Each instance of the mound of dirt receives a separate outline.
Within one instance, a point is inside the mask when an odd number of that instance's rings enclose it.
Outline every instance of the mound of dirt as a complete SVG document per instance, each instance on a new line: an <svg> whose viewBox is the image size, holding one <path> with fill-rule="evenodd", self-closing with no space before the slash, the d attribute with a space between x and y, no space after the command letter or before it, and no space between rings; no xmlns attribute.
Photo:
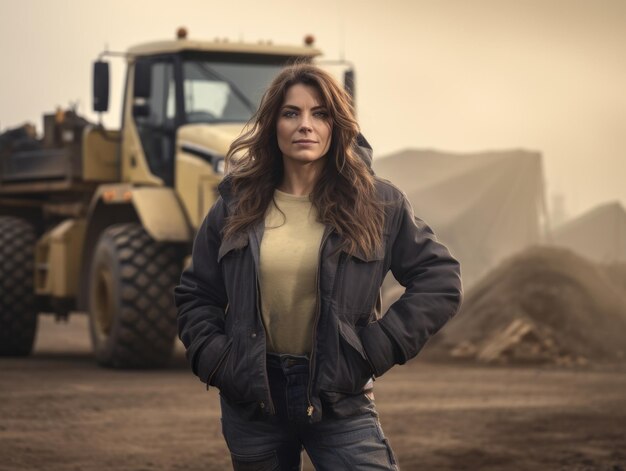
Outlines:
<svg viewBox="0 0 626 471"><path fill-rule="evenodd" d="M532 247L505 261L485 277L467 293L461 310L423 350L423 357L442 359L467 359L490 363L528 363L585 364L591 362L626 362L626 267L617 265L605 266L595 264L565 249L550 247Z"/></svg>

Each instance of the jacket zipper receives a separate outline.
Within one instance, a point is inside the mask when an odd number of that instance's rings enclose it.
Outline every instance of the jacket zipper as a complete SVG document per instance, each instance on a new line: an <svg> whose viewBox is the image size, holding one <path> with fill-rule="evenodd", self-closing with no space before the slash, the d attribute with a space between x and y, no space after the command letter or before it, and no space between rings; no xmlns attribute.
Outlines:
<svg viewBox="0 0 626 471"><path fill-rule="evenodd" d="M307 416L311 417L314 411L314 407L311 400L313 376L315 369L315 353L317 330L318 323L321 312L321 300L320 277L322 258L323 247L330 234L330 230L327 228L321 241L318 256L318 264L316 278L316 309L313 326L311 355L309 367L309 375L307 391L307 399L308 403L307 412Z"/></svg>
<svg viewBox="0 0 626 471"><path fill-rule="evenodd" d="M263 348L265 353L262 357L263 367L263 371L265 371L265 383L267 390L269 411L270 415L276 415L275 406L271 394L270 386L267 371L267 352L266 347L267 339ZM263 326L262 312L259 303L261 294L260 293L260 286L258 276L258 266L257 259L253 255L256 289L256 306L257 316L261 326ZM256 232L252 230L252 233L256 243L256 249L260 249L260 244ZM266 335L264 335L265 339Z"/></svg>
<svg viewBox="0 0 626 471"><path fill-rule="evenodd" d="M271 415L275 415L275 408L271 394L268 376L267 371L267 358L266 345L264 346L265 354L261 356L263 357L263 371L265 371L265 382L267 389L269 405L269 411ZM261 310L259 306L260 292L259 282L256 267L255 268L256 288L257 292L256 301L257 314L263 326L262 315Z"/></svg>

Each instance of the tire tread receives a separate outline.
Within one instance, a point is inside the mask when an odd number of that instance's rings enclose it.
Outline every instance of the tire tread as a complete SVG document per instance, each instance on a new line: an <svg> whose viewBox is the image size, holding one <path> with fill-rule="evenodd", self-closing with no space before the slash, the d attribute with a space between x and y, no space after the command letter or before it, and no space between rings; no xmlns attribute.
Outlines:
<svg viewBox="0 0 626 471"><path fill-rule="evenodd" d="M34 261L35 231L31 224L23 219L11 216L0 216L0 356L26 356L32 352L37 325L36 297L34 291Z"/></svg>

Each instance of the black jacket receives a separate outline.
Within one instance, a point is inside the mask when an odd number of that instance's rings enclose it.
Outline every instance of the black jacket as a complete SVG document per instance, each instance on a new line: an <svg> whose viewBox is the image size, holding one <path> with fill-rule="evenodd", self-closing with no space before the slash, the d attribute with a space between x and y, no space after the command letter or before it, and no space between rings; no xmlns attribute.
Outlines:
<svg viewBox="0 0 626 471"><path fill-rule="evenodd" d="M315 316L309 392L311 421L321 420L322 411L340 416L347 413L332 398L348 395L358 396L371 376L379 377L396 364L402 364L417 355L428 339L456 313L462 297L459 265L424 222L415 217L406 196L388 181L377 178L375 184L380 199L385 203L384 244L373 257L358 253L350 255L340 250L342 242L337 233L327 226L322 239L318 272L318 311ZM194 373L204 382L218 387L225 398L247 410L251 417L275 414L266 372L266 339L260 311L258 280L259 249L263 232L263 223L236 238L224 239L220 235L232 201L230 180L226 177L219 187L220 197L203 222L195 239L191 265L183 272L180 283L175 289L179 333ZM402 297L391 306L381 319L377 319L375 308L383 279L389 269L406 290Z"/></svg>

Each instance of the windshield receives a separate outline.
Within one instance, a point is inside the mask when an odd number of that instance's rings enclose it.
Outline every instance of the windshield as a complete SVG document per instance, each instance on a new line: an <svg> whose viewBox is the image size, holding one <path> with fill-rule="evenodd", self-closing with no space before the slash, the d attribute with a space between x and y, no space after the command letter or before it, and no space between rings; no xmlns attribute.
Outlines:
<svg viewBox="0 0 626 471"><path fill-rule="evenodd" d="M271 81L282 68L283 64L264 64L223 62L203 60L185 60L183 64L183 78L184 104L186 119L188 123L209 122L246 122L256 110L259 104L263 93Z"/></svg>

